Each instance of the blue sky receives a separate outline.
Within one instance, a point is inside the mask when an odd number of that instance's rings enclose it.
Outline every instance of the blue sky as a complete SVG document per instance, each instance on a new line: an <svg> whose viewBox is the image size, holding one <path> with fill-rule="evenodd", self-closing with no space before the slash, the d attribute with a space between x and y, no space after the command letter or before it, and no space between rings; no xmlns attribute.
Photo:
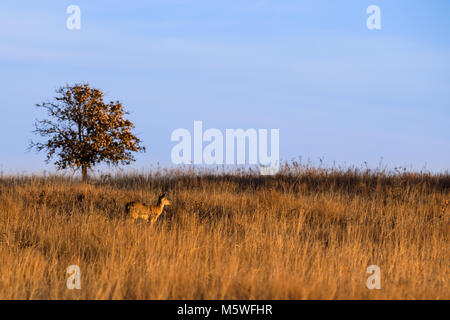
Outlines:
<svg viewBox="0 0 450 320"><path fill-rule="evenodd" d="M107 99L123 101L136 125L136 132L148 148L148 153L138 155L133 168L145 168L159 164L171 166L170 152L175 143L170 141L170 134L177 128L193 129L193 120L202 120L204 128L253 128L280 129L280 158L287 160L298 157L315 162L322 158L328 163L359 166L365 162L375 168L382 157L385 165L442 171L449 170L450 160L450 2L444 0L426 1L332 0L290 1L236 0L82 1L18 1L2 0L0 4L0 102L2 113L0 132L0 172L38 172L54 168L44 164L44 156L26 151L35 119L45 115L33 105L53 97L56 88L67 83L86 82L105 91ZM68 30L66 9L71 3L81 7L81 30ZM373 3L381 8L381 30L368 30L366 8Z"/></svg>

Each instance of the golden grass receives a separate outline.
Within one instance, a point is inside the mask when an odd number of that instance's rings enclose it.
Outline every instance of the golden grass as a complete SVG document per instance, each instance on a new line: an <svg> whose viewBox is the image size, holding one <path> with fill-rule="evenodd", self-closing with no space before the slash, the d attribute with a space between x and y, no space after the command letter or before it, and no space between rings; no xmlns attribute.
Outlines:
<svg viewBox="0 0 450 320"><path fill-rule="evenodd" d="M436 175L409 173L391 175L384 172L369 172L291 168L284 168L282 175L266 177L247 172L227 175L194 174L190 172L168 171L145 175L118 176L103 182L87 184L61 177L42 178L21 176L0 178L0 299L449 299L449 224L450 177L448 173ZM154 227L144 222L128 222L123 215L123 208L126 202L133 200L153 203L161 190L167 191L172 204ZM373 263L381 268L381 290L368 290L366 268ZM66 268L70 265L79 265L81 269L81 290L68 290Z"/></svg>

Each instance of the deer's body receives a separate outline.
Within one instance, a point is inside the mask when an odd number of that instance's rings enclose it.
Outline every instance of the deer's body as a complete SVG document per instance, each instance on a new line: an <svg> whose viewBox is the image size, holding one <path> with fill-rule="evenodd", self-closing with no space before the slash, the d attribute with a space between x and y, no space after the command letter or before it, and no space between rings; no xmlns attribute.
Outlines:
<svg viewBox="0 0 450 320"><path fill-rule="evenodd" d="M170 205L170 201L165 197L165 194L161 194L158 199L157 205L147 205L141 202L130 202L126 204L125 209L126 213L128 217L134 220L141 219L148 221L150 220L151 224L154 224L162 213L165 205Z"/></svg>

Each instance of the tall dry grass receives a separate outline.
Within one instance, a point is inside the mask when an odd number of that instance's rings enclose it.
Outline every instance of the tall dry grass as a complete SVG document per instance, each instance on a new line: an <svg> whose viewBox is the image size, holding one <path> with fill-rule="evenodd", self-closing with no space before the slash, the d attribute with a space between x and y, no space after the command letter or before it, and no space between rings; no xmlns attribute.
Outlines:
<svg viewBox="0 0 450 320"><path fill-rule="evenodd" d="M284 168L281 175L269 177L247 172L217 175L176 170L116 177L88 184L57 176L46 178L27 176L4 177L0 179L0 299L449 299L449 222L450 178L448 174L403 173L391 174L384 171L324 170L294 166ZM166 190L172 203L163 219L153 226L143 222L128 222L123 215L124 204L131 200L154 202L160 190ZM68 265L80 265L82 290L69 290L66 286ZM368 290L366 268L373 264L381 267L381 290Z"/></svg>

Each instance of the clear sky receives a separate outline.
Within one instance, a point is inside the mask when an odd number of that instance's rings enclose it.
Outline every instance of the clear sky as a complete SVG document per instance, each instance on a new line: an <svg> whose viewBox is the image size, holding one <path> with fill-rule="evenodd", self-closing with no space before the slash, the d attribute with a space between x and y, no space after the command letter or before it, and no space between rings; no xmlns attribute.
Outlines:
<svg viewBox="0 0 450 320"><path fill-rule="evenodd" d="M149 151L138 155L133 168L147 168L159 162L162 166L171 166L171 133L178 128L193 129L193 120L202 120L204 128L253 128L280 129L280 158L287 160L298 157L315 162L322 158L328 163L359 166L365 161L375 168L382 157L385 165L442 171L450 169L450 1L446 0L370 0L307 0L189 0L127 1L24 1L2 0L0 4L0 172L37 172L54 169L52 165L44 165L44 156L26 151L32 132L34 120L45 115L33 105L53 97L56 88L67 83L86 82L105 91L107 100L120 100L131 112L130 119L136 123L136 131ZM81 30L66 29L67 7L72 3L81 7ZM368 30L366 8L373 3L381 8L381 30Z"/></svg>

